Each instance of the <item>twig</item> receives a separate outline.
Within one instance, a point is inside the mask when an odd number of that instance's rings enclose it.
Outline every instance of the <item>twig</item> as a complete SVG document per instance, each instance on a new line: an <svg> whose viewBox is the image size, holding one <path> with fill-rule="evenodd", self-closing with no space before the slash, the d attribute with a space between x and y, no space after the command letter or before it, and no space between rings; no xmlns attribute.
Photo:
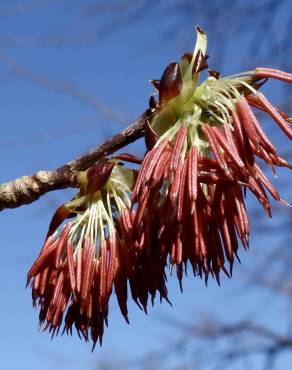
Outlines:
<svg viewBox="0 0 292 370"><path fill-rule="evenodd" d="M6 65L10 68L13 73L22 78L30 80L38 85L55 92L60 92L65 94L94 109L97 112L107 119L112 120L123 123L128 119L127 115L123 113L115 111L95 96L80 88L74 85L72 82L56 80L52 80L40 74L36 73L30 69L19 63L4 51L0 51L0 62Z"/></svg>
<svg viewBox="0 0 292 370"><path fill-rule="evenodd" d="M100 159L135 141L144 135L144 129L147 112L146 110L138 119L129 125L126 129L112 137L100 145L94 148L68 163L52 171L39 171L31 176L24 176L6 183L0 184L0 211L7 208L16 208L22 205L32 203L48 192L53 190L71 187L76 187L75 174L79 171L84 170Z"/></svg>

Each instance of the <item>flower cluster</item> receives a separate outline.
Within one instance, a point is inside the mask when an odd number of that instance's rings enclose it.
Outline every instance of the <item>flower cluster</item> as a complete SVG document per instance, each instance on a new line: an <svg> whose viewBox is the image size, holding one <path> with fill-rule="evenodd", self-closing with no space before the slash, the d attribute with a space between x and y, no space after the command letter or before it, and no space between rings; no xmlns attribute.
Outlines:
<svg viewBox="0 0 292 370"><path fill-rule="evenodd" d="M159 102L151 96L150 103L151 112L146 129L146 142L148 151L143 161L132 195L132 202L137 208L133 231L133 241L147 248L146 241L151 237L152 248L160 255L160 263L165 267L169 261L170 268L176 265L177 275L181 286L184 267L190 261L195 275L205 275L206 282L210 273L215 276L218 282L220 270L224 271L228 276L232 274L232 268L238 248L238 239L247 249L249 233L248 218L244 202L244 193L247 188L254 194L268 215L271 216L270 204L266 191L276 200L286 204L255 161L256 156L262 159L274 170L274 166L291 167L277 152L275 147L265 134L251 108L254 107L263 111L271 117L288 137L292 139L291 119L272 105L258 90L267 78L275 78L292 83L292 75L284 72L262 68L232 76L221 78L219 73L209 69L206 81L199 85L199 73L208 67L206 53L207 37L201 29L197 28L198 37L194 53L184 55L179 63L171 63L164 72L160 81L151 81L159 94ZM229 263L229 273L225 266L225 258Z"/></svg>
<svg viewBox="0 0 292 370"><path fill-rule="evenodd" d="M105 162L92 166L89 170L79 173L77 180L80 186L80 190L73 200L60 207L53 216L45 243L38 257L28 273L28 283L32 280L32 295L34 305L40 304L40 325L44 324L44 329L49 329L53 335L60 330L64 313L65 321L64 331L71 333L74 324L78 332L88 341L90 335L94 344L99 340L101 344L104 327L108 317L108 302L114 285L121 311L127 322L127 274L125 261L128 253L119 229L119 224L124 217L129 214L130 204L129 193L133 184L134 178L133 170L123 168L118 162ZM62 227L63 220L70 218Z"/></svg>
<svg viewBox="0 0 292 370"><path fill-rule="evenodd" d="M184 54L179 63L171 63L164 72L161 79L152 81L159 98L158 102L152 95L145 130L147 153L142 161L131 155L119 155L110 160L105 160L78 174L77 179L80 190L73 200L60 207L53 216L44 246L28 274L28 283L31 282L33 303L40 306L40 322L54 334L59 331L64 317L64 332L72 333L73 324L85 340L102 341L104 326L107 322L109 298L114 288L121 312L127 322L127 292L129 284L132 297L139 307L147 312L148 296L153 302L157 291L168 302L165 270L168 265L171 271L175 265L177 276L182 289L182 277L188 263L192 266L195 275L204 276L206 283L210 273L220 283L221 270L229 277L232 273L234 258L238 258L239 241L247 249L249 245L249 231L248 216L245 205L245 191L251 190L267 214L271 217L270 203L267 192L277 201L287 205L256 162L257 157L263 160L275 171L275 166L292 167L278 155L276 148L266 135L252 110L256 108L268 114L288 137L292 139L291 119L271 104L259 90L269 77L292 83L292 74L271 69L261 68L227 77L221 77L218 72L208 69L208 77L203 83L199 83L200 73L208 68L206 52L207 42L206 34L197 27L197 42L194 52ZM120 162L125 160L141 164L138 171L124 167ZM227 259L229 268L224 265Z"/></svg>

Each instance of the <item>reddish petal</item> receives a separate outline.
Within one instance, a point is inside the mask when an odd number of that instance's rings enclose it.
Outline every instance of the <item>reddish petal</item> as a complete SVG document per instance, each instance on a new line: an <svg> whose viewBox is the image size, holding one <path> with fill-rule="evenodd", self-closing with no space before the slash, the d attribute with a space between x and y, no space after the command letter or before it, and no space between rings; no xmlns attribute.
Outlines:
<svg viewBox="0 0 292 370"><path fill-rule="evenodd" d="M183 82L182 80L179 63L174 62L169 64L163 73L163 74L160 81L159 88L159 100L161 104L165 104L166 103L173 98L179 95L181 91Z"/></svg>

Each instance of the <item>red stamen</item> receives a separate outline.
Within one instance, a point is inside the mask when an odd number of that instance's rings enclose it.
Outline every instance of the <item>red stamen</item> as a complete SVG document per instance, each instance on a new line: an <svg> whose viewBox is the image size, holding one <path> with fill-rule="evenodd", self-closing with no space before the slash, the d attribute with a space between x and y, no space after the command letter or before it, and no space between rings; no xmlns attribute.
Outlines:
<svg viewBox="0 0 292 370"><path fill-rule="evenodd" d="M71 227L70 223L69 225L68 223L63 229L59 238L55 255L55 268L58 269L60 265L62 253L63 253L68 240L67 240Z"/></svg>
<svg viewBox="0 0 292 370"><path fill-rule="evenodd" d="M176 252L175 261L177 265L180 265L182 263L183 253L183 244L181 239L181 235L178 233L177 237L176 246Z"/></svg>
<svg viewBox="0 0 292 370"><path fill-rule="evenodd" d="M233 151L236 152L237 156L239 156L239 154L235 141L234 133L231 129L228 124L225 124L224 127L224 132L228 142L232 148Z"/></svg>
<svg viewBox="0 0 292 370"><path fill-rule="evenodd" d="M291 139L292 139L292 130L288 125L284 118L283 118L272 104L266 99L264 95L259 92L258 91L257 96L265 108L267 112L274 120L286 135Z"/></svg>
<svg viewBox="0 0 292 370"><path fill-rule="evenodd" d="M227 177L233 179L226 162L224 158L222 153L221 153L219 148L219 144L210 126L206 125L205 125L203 129L203 130L207 137L211 148L220 166L223 170Z"/></svg>
<svg viewBox="0 0 292 370"><path fill-rule="evenodd" d="M196 201L197 197L197 192L198 180L197 182L198 176L198 152L196 147L192 146L189 151L188 156L188 169L187 167L188 172L187 177L188 175L188 191L190 200L193 204L191 208L191 214L192 214L194 210L194 202Z"/></svg>
<svg viewBox="0 0 292 370"><path fill-rule="evenodd" d="M175 171L179 163L181 153L187 133L188 128L186 126L182 126L177 134L172 156L170 165L170 169L171 171Z"/></svg>
<svg viewBox="0 0 292 370"><path fill-rule="evenodd" d="M92 281L90 278L94 264L93 264L95 252L95 248L91 241L89 237L85 237L84 240L83 244L82 259L82 278L80 292L80 298L84 303L87 299L90 292Z"/></svg>
<svg viewBox="0 0 292 370"><path fill-rule="evenodd" d="M268 190L272 196L275 200L280 201L280 197L279 194L276 189L270 182L266 176L257 164L255 164L255 171L259 178Z"/></svg>
<svg viewBox="0 0 292 370"><path fill-rule="evenodd" d="M151 150L151 156L148 157L147 164L147 168L145 174L145 183L148 183L151 178L153 171L158 161L162 154L166 149L168 144L168 140L166 139L162 139L159 144Z"/></svg>
<svg viewBox="0 0 292 370"><path fill-rule="evenodd" d="M183 165L183 167L181 177L181 183L178 196L177 215L177 220L180 222L182 220L183 214L183 207L185 196L186 196L185 191L187 171L187 161L185 161Z"/></svg>
<svg viewBox="0 0 292 370"><path fill-rule="evenodd" d="M35 277L34 279L33 286L33 290L35 290L37 292L39 288L40 281L41 275L40 271Z"/></svg>
<svg viewBox="0 0 292 370"><path fill-rule="evenodd" d="M100 255L99 259L100 263L100 288L99 286L100 292L99 296L100 300L100 306L102 310L106 310L106 306L107 286L107 272L106 249L106 245L104 244L100 246Z"/></svg>
<svg viewBox="0 0 292 370"><path fill-rule="evenodd" d="M292 74L287 72L282 71L269 68L260 67L255 69L255 76L257 77L270 78L277 79L285 82L292 83Z"/></svg>
<svg viewBox="0 0 292 370"><path fill-rule="evenodd" d="M234 260L233 255L233 251L230 234L229 230L228 221L227 222L228 215L225 209L223 202L221 202L220 207L219 225L222 237L223 241L223 244L226 256L230 264L230 266L232 265Z"/></svg>
<svg viewBox="0 0 292 370"><path fill-rule="evenodd" d="M128 209L126 208L125 208L122 213L121 218L121 224L125 233L126 234L130 233L131 228L132 230L132 225Z"/></svg>
<svg viewBox="0 0 292 370"><path fill-rule="evenodd" d="M242 122L247 133L249 140L255 144L257 150L259 150L260 144L260 140L257 132L254 126L253 118L254 118L251 110L248 104L246 99L243 97L241 99L237 101L236 105L236 109L238 113L240 121Z"/></svg>
<svg viewBox="0 0 292 370"><path fill-rule="evenodd" d="M146 154L139 171L135 184L132 194L132 203L134 203L137 201L137 197L140 191L142 184L146 183L145 182L145 173L147 170L147 166L149 158L152 154L151 155L152 151L151 151Z"/></svg>
<svg viewBox="0 0 292 370"><path fill-rule="evenodd" d="M36 275L38 271L42 268L53 255L55 253L57 246L57 241L52 242L47 248L42 251L32 266L28 273L28 282L32 277Z"/></svg>
<svg viewBox="0 0 292 370"><path fill-rule="evenodd" d="M243 161L246 165L253 166L255 160L254 157L251 145L255 146L257 152L258 148L255 143L254 145L252 140L250 141L247 133L245 127L239 118L239 117L236 112L232 112L234 131L235 131L235 135L238 145L240 156Z"/></svg>
<svg viewBox="0 0 292 370"><path fill-rule="evenodd" d="M82 249L80 249L77 251L76 258L76 290L79 294L80 293L82 281Z"/></svg>
<svg viewBox="0 0 292 370"><path fill-rule="evenodd" d="M143 160L143 159L134 155L127 153L120 153L122 154L115 155L114 158L116 158L120 160L130 162L130 163L141 164Z"/></svg>
<svg viewBox="0 0 292 370"><path fill-rule="evenodd" d="M162 179L166 168L169 163L169 162L171 155L171 151L169 150L167 150L163 152L157 163L152 176L151 181L149 184L149 189L153 188L159 184L161 184L160 183Z"/></svg>
<svg viewBox="0 0 292 370"><path fill-rule="evenodd" d="M265 191L261 183L252 177L250 177L249 180L249 182L251 190L257 198L260 203L263 207L269 217L272 217L271 213L269 200Z"/></svg>
<svg viewBox="0 0 292 370"><path fill-rule="evenodd" d="M172 274L172 270L174 263L175 265L176 255L176 245L174 241L171 246L170 255L170 271Z"/></svg>
<svg viewBox="0 0 292 370"><path fill-rule="evenodd" d="M143 193L139 202L139 207L135 217L133 228L135 230L138 228L142 220L148 202L149 194L147 187L144 188L144 193Z"/></svg>
<svg viewBox="0 0 292 370"><path fill-rule="evenodd" d="M266 112L266 110L264 106L263 106L261 102L258 98L258 96L247 95L246 98L251 106L252 106L263 111L264 112ZM283 118L286 122L291 123L291 119L286 113L282 112L279 108L275 107L275 108L277 111Z"/></svg>
<svg viewBox="0 0 292 370"><path fill-rule="evenodd" d="M236 146L240 155L245 164L247 161L247 157L244 147L245 149L245 141L244 134L242 130L241 123L238 116L236 112L232 110L231 113L232 117L232 121L234 129L234 136L236 144Z"/></svg>
<svg viewBox="0 0 292 370"><path fill-rule="evenodd" d="M226 153L235 164L239 167L241 171L245 169L245 166L243 162L235 150L233 150L232 145L233 144L230 145L226 137L223 136L223 135L218 128L214 127L213 126L212 130L217 139L219 143Z"/></svg>
<svg viewBox="0 0 292 370"><path fill-rule="evenodd" d="M181 163L177 165L176 171L174 175L173 182L171 185L169 193L169 196L172 202L174 202L177 198L179 191L181 183L181 176L183 164Z"/></svg>
<svg viewBox="0 0 292 370"><path fill-rule="evenodd" d="M263 130L260 125L257 119L251 109L249 109L251 119L256 131L257 131L258 134L261 141L261 145L265 147L265 149L269 152L276 153L276 150L274 146L268 138Z"/></svg>
<svg viewBox="0 0 292 370"><path fill-rule="evenodd" d="M42 271L41 276L41 278L39 290L39 294L42 298L43 297L45 292L48 279L49 271L49 267L47 267Z"/></svg>
<svg viewBox="0 0 292 370"><path fill-rule="evenodd" d="M58 275L57 281L55 287L54 292L51 303L51 306L55 308L58 302L58 300L60 297L61 293L63 289L64 279L64 274L63 270L61 270ZM48 321L50 321L49 319Z"/></svg>
<svg viewBox="0 0 292 370"><path fill-rule="evenodd" d="M72 292L73 293L75 292L76 284L74 266L73 249L74 249L73 244L73 243L68 241L66 250L68 267L69 276L70 284Z"/></svg>

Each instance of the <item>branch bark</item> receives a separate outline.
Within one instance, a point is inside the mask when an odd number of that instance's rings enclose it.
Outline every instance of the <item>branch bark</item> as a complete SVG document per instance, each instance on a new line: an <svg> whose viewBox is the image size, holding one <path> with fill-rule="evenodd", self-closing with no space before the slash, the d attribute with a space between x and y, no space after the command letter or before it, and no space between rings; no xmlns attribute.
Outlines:
<svg viewBox="0 0 292 370"><path fill-rule="evenodd" d="M48 192L53 190L62 189L70 187L76 187L75 175L79 171L85 170L100 159L135 141L144 135L144 130L147 114L146 110L138 119L130 124L126 129L110 138L102 144L94 148L73 160L52 171L40 171L30 176L24 176L8 182L0 184L0 211L9 208L16 208L22 205L32 203Z"/></svg>

